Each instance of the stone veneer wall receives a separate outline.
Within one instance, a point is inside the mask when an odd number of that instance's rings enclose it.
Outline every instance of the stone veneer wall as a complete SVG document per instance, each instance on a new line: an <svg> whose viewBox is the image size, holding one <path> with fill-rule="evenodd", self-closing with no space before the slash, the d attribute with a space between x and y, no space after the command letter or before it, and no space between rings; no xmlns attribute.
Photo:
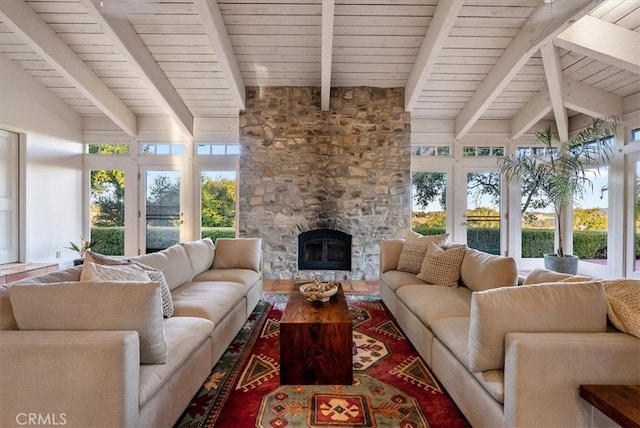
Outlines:
<svg viewBox="0 0 640 428"><path fill-rule="evenodd" d="M318 228L333 228L352 235L352 272L335 272L337 279L377 279L379 271L379 239L405 236L410 227L411 191L410 164L410 116L404 110L403 88L335 88L331 90L330 111L320 111L320 89L316 87L251 87L247 89L246 110L240 117L239 234L244 237L262 237L264 253L264 279L308 279L321 272L297 271L297 238L299 233Z"/></svg>

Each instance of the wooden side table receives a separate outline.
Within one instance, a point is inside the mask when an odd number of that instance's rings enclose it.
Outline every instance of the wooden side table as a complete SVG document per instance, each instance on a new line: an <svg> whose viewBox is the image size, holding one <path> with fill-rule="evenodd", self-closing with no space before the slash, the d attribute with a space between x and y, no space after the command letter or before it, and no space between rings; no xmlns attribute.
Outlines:
<svg viewBox="0 0 640 428"><path fill-rule="evenodd" d="M280 383L298 385L307 384L314 385L338 384L353 385L352 359L353 355L352 320L341 284L337 293L326 303L308 302L299 290L300 283L296 283L292 288L286 308L280 321Z"/></svg>
<svg viewBox="0 0 640 428"><path fill-rule="evenodd" d="M580 396L589 403L611 419L623 427L640 427L640 385L580 385Z"/></svg>

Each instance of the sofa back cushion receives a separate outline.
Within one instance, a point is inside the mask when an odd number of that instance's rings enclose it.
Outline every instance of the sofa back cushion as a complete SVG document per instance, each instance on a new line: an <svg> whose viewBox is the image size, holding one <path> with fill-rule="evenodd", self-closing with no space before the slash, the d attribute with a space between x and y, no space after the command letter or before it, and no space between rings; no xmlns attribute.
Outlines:
<svg viewBox="0 0 640 428"><path fill-rule="evenodd" d="M77 330L82 331L93 330L138 331L140 343L140 363L151 364L165 363L167 356L167 345L164 329L160 289L158 283L86 282L63 282L44 285L18 285L10 287L9 293L18 328L22 330Z"/></svg>
<svg viewBox="0 0 640 428"><path fill-rule="evenodd" d="M41 284L63 282L79 281L83 267L84 266L80 265L61 270L48 273L24 279L15 283L17 284Z"/></svg>
<svg viewBox="0 0 640 428"><path fill-rule="evenodd" d="M535 268L526 277L522 285L528 285L544 283L559 282L561 281L566 282L584 282L594 279L589 277L573 275L572 274L560 273L542 268Z"/></svg>
<svg viewBox="0 0 640 428"><path fill-rule="evenodd" d="M262 242L261 238L218 238L216 241L216 246L213 264L213 269L227 269L231 268L242 269L250 269L260 273L261 269L261 259L262 255L261 248Z"/></svg>
<svg viewBox="0 0 640 428"><path fill-rule="evenodd" d="M460 275L462 283L468 288L474 291L482 291L494 288L517 285L518 277L518 272L516 262L514 258L494 255L474 249L467 248L462 262Z"/></svg>
<svg viewBox="0 0 640 428"><path fill-rule="evenodd" d="M163 273L167 282L169 289L173 290L183 284L190 281L194 275L185 247L179 244L177 244L158 252L136 256L130 259L159 270Z"/></svg>
<svg viewBox="0 0 640 428"><path fill-rule="evenodd" d="M607 314L606 297L603 284L599 282L584 282L580 283L551 283L529 286L504 287L473 293L471 301L471 317L469 335L469 370L476 372L503 368L505 357L505 335L511 332L605 332L607 327Z"/></svg>
<svg viewBox="0 0 640 428"><path fill-rule="evenodd" d="M17 330L17 324L14 316L13 311L10 300L9 291L9 287L2 285L0 287L0 330Z"/></svg>
<svg viewBox="0 0 640 428"><path fill-rule="evenodd" d="M211 268L213 262L215 247L213 242L209 237L195 241L180 243L186 250L194 276L195 276Z"/></svg>

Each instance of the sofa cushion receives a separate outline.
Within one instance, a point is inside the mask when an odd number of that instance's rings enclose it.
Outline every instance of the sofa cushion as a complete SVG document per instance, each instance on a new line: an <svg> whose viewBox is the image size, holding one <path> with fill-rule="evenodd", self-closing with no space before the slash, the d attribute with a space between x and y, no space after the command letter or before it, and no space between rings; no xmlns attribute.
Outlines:
<svg viewBox="0 0 640 428"><path fill-rule="evenodd" d="M0 330L17 330L18 328L13 312L10 300L9 287L2 285L0 287Z"/></svg>
<svg viewBox="0 0 640 428"><path fill-rule="evenodd" d="M198 317L207 319L213 322L217 325L239 302L243 300L249 287L239 283L229 282L190 282L172 291L176 316Z"/></svg>
<svg viewBox="0 0 640 428"><path fill-rule="evenodd" d="M563 281L568 282L584 282L594 279L588 277L580 276L576 276L569 274L561 273L541 268L535 268L526 277L522 285L528 285Z"/></svg>
<svg viewBox="0 0 640 428"><path fill-rule="evenodd" d="M427 327L431 328L431 324L440 318L469 316L470 311L471 291L465 287L452 288L429 284L421 284L417 285L407 285L398 289L397 294L398 299L418 317Z"/></svg>
<svg viewBox="0 0 640 428"><path fill-rule="evenodd" d="M15 283L16 284L41 284L63 282L79 281L83 266L82 265L48 273L32 277L26 278Z"/></svg>
<svg viewBox="0 0 640 428"><path fill-rule="evenodd" d="M172 290L191 280L194 275L189 260L186 250L183 246L177 244L158 252L136 256L130 259L135 261L162 271L166 279L169 289Z"/></svg>
<svg viewBox="0 0 640 428"><path fill-rule="evenodd" d="M424 236L414 232L411 232L407 237L401 251L398 263L397 270L416 274L420 272L422 264L428 249L429 244L433 243L438 246L443 246L447 241L449 234L431 235Z"/></svg>
<svg viewBox="0 0 640 428"><path fill-rule="evenodd" d="M180 243L184 247L187 253L191 266L194 275L198 275L200 273L210 269L212 265L214 256L215 247L213 241L209 237L195 241Z"/></svg>
<svg viewBox="0 0 640 428"><path fill-rule="evenodd" d="M474 249L467 248L461 266L461 280L464 285L473 291L481 291L493 288L517 285L518 279L518 271L515 259L511 257L498 256Z"/></svg>
<svg viewBox="0 0 640 428"><path fill-rule="evenodd" d="M181 317L175 317L165 320L165 332L167 344L167 364L145 365L140 367L139 388L139 407L144 406L185 362L202 343L209 339L214 329L214 323L201 318Z"/></svg>
<svg viewBox="0 0 640 428"><path fill-rule="evenodd" d="M98 282L64 282L45 285L18 285L10 288L10 298L19 330L105 330L138 331L140 343L140 362L144 364L166 363L167 353L167 344L165 338L160 289L158 283Z"/></svg>
<svg viewBox="0 0 640 428"><path fill-rule="evenodd" d="M209 269L197 275L193 278L192 282L228 282L239 283L252 288L261 278L261 273L248 269Z"/></svg>
<svg viewBox="0 0 640 428"><path fill-rule="evenodd" d="M416 275L412 273L394 270L393 270L382 273L380 280L387 284L392 290L397 291L401 287L407 285L422 284L426 284L422 279L418 279Z"/></svg>
<svg viewBox="0 0 640 428"><path fill-rule="evenodd" d="M443 318L432 323L431 328L438 340L444 344L468 370L468 353L470 317L452 317L450 318ZM496 401L504 404L504 374L503 370L490 370L482 372L471 372L475 378Z"/></svg>
<svg viewBox="0 0 640 428"><path fill-rule="evenodd" d="M169 287L162 271L135 261L128 258L116 256L116 257L103 255L89 251L85 252L85 263L90 262L106 266L114 266L133 265L144 270L149 279L160 284L161 290L163 309L163 315L166 317L171 317L174 313L172 298Z"/></svg>
<svg viewBox="0 0 640 428"><path fill-rule="evenodd" d="M218 238L216 241L216 248L213 263L213 269L227 269L231 268L250 269L260 273L261 269L261 250L262 240L259 238Z"/></svg>
<svg viewBox="0 0 640 428"><path fill-rule="evenodd" d="M429 243L428 248L420 272L416 277L428 283L450 287L457 287L460 276L460 270L466 249L464 246L452 248L445 250L434 243Z"/></svg>
<svg viewBox="0 0 640 428"><path fill-rule="evenodd" d="M582 283L551 283L529 286L505 287L473 293L471 303L471 321L469 335L469 368L473 371L481 371L504 368L505 356L505 335L510 332L605 332L607 327L606 310L606 298L603 285L599 282L584 282Z"/></svg>

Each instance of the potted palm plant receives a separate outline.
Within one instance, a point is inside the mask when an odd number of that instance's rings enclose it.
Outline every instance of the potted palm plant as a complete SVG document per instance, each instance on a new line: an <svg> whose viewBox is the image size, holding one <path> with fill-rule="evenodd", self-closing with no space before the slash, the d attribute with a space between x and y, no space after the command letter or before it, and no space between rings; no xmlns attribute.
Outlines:
<svg viewBox="0 0 640 428"><path fill-rule="evenodd" d="M567 209L571 207L574 198L584 195L585 191L593 188L590 171L594 169L598 172L598 167L608 160L612 152L612 148L605 138L613 135L618 121L614 118L596 118L572 138L556 147L553 146L554 136L549 127L536 133L536 138L547 148L545 156L516 155L499 160L500 171L508 182L519 182L525 180L531 183L540 196L545 206L553 206L558 234L558 245L555 253L544 254L545 268L559 272L576 274L578 266L578 257L564 253L562 220Z"/></svg>
<svg viewBox="0 0 640 428"><path fill-rule="evenodd" d="M79 244L69 241L70 247L64 247L74 251L78 253L79 257L73 261L74 266L83 265L84 253L101 242L97 240L88 240L81 236L80 237L80 242Z"/></svg>

